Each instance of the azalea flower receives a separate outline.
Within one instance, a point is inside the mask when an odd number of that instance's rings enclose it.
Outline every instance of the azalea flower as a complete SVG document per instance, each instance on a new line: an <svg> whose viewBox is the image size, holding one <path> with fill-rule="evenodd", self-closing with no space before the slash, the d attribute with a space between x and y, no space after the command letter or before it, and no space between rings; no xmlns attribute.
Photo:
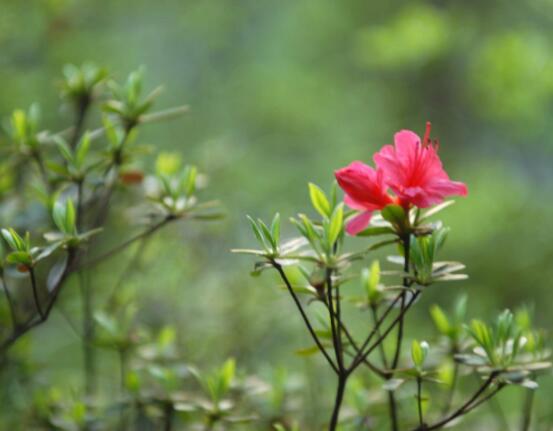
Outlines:
<svg viewBox="0 0 553 431"><path fill-rule="evenodd" d="M384 173L386 183L399 199L402 206L406 209L413 205L422 209L442 202L446 196L458 195L466 196L468 192L465 184L457 181L452 181L444 170L437 152L438 148L437 142L431 142L430 137L431 124L427 123L424 139L422 143L418 135L408 130L403 130L395 134L394 145L385 145L374 157L375 163Z"/></svg>
<svg viewBox="0 0 553 431"><path fill-rule="evenodd" d="M439 143L430 141L431 124L427 123L423 142L417 134L409 130L403 130L395 134L394 145L387 145L374 155L376 169L358 161L334 172L338 183L345 193L344 203L360 213L348 222L345 230L351 235L355 235L366 228L370 221L373 212L380 210L391 204L399 204L407 210L413 206L425 208L442 202L446 196L456 195L467 196L467 188L465 184L451 180L443 168L437 152Z"/></svg>
<svg viewBox="0 0 553 431"><path fill-rule="evenodd" d="M350 165L335 172L335 176L340 186L345 191L345 197L344 201L350 208L361 211L357 216L350 220L346 227L346 231L351 235L355 235L364 229L369 223L373 212L382 209L388 205L393 203L397 203L397 199L387 193L387 187L384 182L384 174L381 169L375 170L371 167L359 161L354 161Z"/></svg>

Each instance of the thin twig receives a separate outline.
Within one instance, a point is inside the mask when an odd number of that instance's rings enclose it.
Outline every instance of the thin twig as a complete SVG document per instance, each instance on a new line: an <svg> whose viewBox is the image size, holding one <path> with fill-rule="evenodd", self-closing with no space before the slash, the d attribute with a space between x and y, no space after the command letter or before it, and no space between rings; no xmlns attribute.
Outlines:
<svg viewBox="0 0 553 431"><path fill-rule="evenodd" d="M33 294L35 305L38 312L40 316L44 319L45 314L44 313L41 306L38 294L38 289L34 270L31 266L29 269L30 278Z"/></svg>
<svg viewBox="0 0 553 431"><path fill-rule="evenodd" d="M281 278L285 284L295 303L314 341L319 349L326 359L329 364L337 375L340 372L330 357L321 343L312 326L296 294L281 265L275 261L273 261L272 264L279 274Z"/></svg>
<svg viewBox="0 0 553 431"><path fill-rule="evenodd" d="M353 362L350 367L350 370L354 371L353 370L356 366L355 364L360 360L363 355L362 353L369 344L372 339L377 333L380 327L384 322L389 313L392 311L395 305L401 298L402 294L399 294L389 305L377 323L369 333L359 350L360 352L357 358Z"/></svg>
<svg viewBox="0 0 553 431"><path fill-rule="evenodd" d="M100 255L85 262L81 265L79 269L88 268L93 267L110 257L124 250L135 242L139 240L143 239L149 236L164 226L171 221L176 220L176 218L172 217L166 217L159 222L151 226L144 231L132 237L120 244L114 247L108 251Z"/></svg>
<svg viewBox="0 0 553 431"><path fill-rule="evenodd" d="M406 312L407 312L418 297L421 291L416 291L411 298L404 308L396 317L384 332L377 339L349 368L348 373L352 372L359 366L361 362L369 356L372 352L388 335L395 327ZM384 316L381 316L381 323ZM380 327L380 325L377 326Z"/></svg>
<svg viewBox="0 0 553 431"><path fill-rule="evenodd" d="M337 363L339 372L341 373L344 371L343 358L341 352L341 336L338 329L336 321L339 319L339 310L338 305L336 307L336 312L334 311L333 298L333 291L331 276L331 270L327 268L326 279L327 298L328 304L332 338ZM339 300L337 298L337 304Z"/></svg>
<svg viewBox="0 0 553 431"><path fill-rule="evenodd" d="M497 374L492 372L486 380L469 399L465 403L452 413L444 418L433 424L428 426L424 425L416 428L412 431L430 431L442 428L450 422L469 412L474 408L490 398L500 390L498 389L478 402L478 399L493 382Z"/></svg>

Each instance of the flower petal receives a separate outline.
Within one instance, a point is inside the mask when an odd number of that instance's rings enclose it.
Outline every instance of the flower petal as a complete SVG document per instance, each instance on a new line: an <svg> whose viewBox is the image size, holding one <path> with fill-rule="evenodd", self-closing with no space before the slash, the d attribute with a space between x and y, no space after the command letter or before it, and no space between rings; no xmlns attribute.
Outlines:
<svg viewBox="0 0 553 431"><path fill-rule="evenodd" d="M353 161L350 165L335 172L335 176L340 186L349 197L348 201L353 204L352 208L360 209L361 208L371 210L378 209L390 203L391 199L386 190L383 173L380 171L376 171L371 167L359 161Z"/></svg>
<svg viewBox="0 0 553 431"><path fill-rule="evenodd" d="M413 205L423 208L442 202L446 196L455 195L467 196L467 188L463 183L451 181L443 168L441 161L437 153L437 148L431 144L423 145L418 135L408 130L402 130L394 135L394 146L387 145L374 155L374 159L377 166L384 174L386 183L398 197L402 204Z"/></svg>
<svg viewBox="0 0 553 431"><path fill-rule="evenodd" d="M346 231L349 235L354 236L365 229L368 225L371 219L372 215L372 211L364 211L353 218L347 223L346 227Z"/></svg>

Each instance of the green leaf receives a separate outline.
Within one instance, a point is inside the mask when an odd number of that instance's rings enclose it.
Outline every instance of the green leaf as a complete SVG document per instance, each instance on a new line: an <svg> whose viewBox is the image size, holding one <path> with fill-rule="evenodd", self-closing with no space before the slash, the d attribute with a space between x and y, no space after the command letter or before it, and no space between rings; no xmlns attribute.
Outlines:
<svg viewBox="0 0 553 431"><path fill-rule="evenodd" d="M55 136L56 145L58 149L63 157L68 163L72 163L73 161L73 155L70 148L69 147L65 141L64 139L59 136Z"/></svg>
<svg viewBox="0 0 553 431"><path fill-rule="evenodd" d="M277 251L277 244L275 240L272 236L271 232L265 223L260 219L258 219L258 226L260 227L265 239L269 242L271 250L275 252Z"/></svg>
<svg viewBox="0 0 553 431"><path fill-rule="evenodd" d="M443 335L449 335L451 330L451 326L447 317L441 308L437 305L433 305L430 309L430 313L435 325L440 333Z"/></svg>
<svg viewBox="0 0 553 431"><path fill-rule="evenodd" d="M1 233L3 237L8 244L11 249L15 251L21 250L24 248L23 241L19 235L11 228L7 228L9 229L2 229Z"/></svg>
<svg viewBox="0 0 553 431"><path fill-rule="evenodd" d="M303 214L299 214L299 216L302 222L303 222L303 226L305 230L305 235L312 245L314 245L319 237L319 236L316 231L312 222L307 216Z"/></svg>
<svg viewBox="0 0 553 431"><path fill-rule="evenodd" d="M389 227L383 226L382 227L378 226L374 226L366 229L356 234L356 236L367 237L372 236L376 236L386 234L395 234L394 230Z"/></svg>
<svg viewBox="0 0 553 431"><path fill-rule="evenodd" d="M158 154L155 165L156 167L156 173L159 175L172 175L176 174L179 170L181 166L182 162L181 157L178 153L170 152L162 152Z"/></svg>
<svg viewBox="0 0 553 431"><path fill-rule="evenodd" d="M76 231L76 214L75 209L73 203L71 199L67 199L65 209L65 223L64 221L65 228L65 232L73 235Z"/></svg>
<svg viewBox="0 0 553 431"><path fill-rule="evenodd" d="M185 168L185 172L183 182L183 189L185 196L189 197L193 195L195 191L196 187L197 170L196 166L189 165Z"/></svg>
<svg viewBox="0 0 553 431"><path fill-rule="evenodd" d="M492 332L490 328L481 320L473 319L470 325L467 329L469 333L476 342L483 348L492 364L496 364L496 359L494 349L494 341L492 337Z"/></svg>
<svg viewBox="0 0 553 431"><path fill-rule="evenodd" d="M226 392L230 387L235 377L236 362L232 357L226 360L221 369L221 377L223 385L223 392Z"/></svg>
<svg viewBox="0 0 553 431"><path fill-rule="evenodd" d="M411 356L414 364L416 368L421 368L424 363L428 353L429 347L428 343L425 341L420 342L416 340L413 340L411 350Z"/></svg>
<svg viewBox="0 0 553 431"><path fill-rule="evenodd" d="M304 356L309 356L317 354L319 352L319 348L315 345L310 347L300 349L295 352L297 355Z"/></svg>
<svg viewBox="0 0 553 431"><path fill-rule="evenodd" d="M392 204L393 205L388 205L383 209L381 210L381 214L383 218L394 225L399 227L403 227L407 219L407 216L404 209L400 205Z"/></svg>
<svg viewBox="0 0 553 431"><path fill-rule="evenodd" d="M8 263L13 264L20 264L28 266L32 266L32 259L31 254L25 251L14 251L7 255L6 260Z"/></svg>
<svg viewBox="0 0 553 431"><path fill-rule="evenodd" d="M269 246L264 238L264 237L260 228L257 224L257 223L253 218L248 215L246 216L250 223L253 232L261 246L268 252L269 250Z"/></svg>
<svg viewBox="0 0 553 431"><path fill-rule="evenodd" d="M316 185L312 183L308 183L311 202L314 208L321 216L325 217L329 217L331 212L330 204L324 192Z"/></svg>
<svg viewBox="0 0 553 431"><path fill-rule="evenodd" d="M84 166L83 165L90 148L91 140L90 134L87 130L83 135L76 149L75 158L76 163L78 167Z"/></svg>
<svg viewBox="0 0 553 431"><path fill-rule="evenodd" d="M456 321L459 323L463 322L465 318L467 309L467 302L468 298L466 294L462 294L457 300L455 304L454 312Z"/></svg>
<svg viewBox="0 0 553 431"><path fill-rule="evenodd" d="M330 221L328 227L328 233L327 237L329 246L332 247L339 237L342 231L343 227L343 205L341 202L334 210L330 218Z"/></svg>
<svg viewBox="0 0 553 431"><path fill-rule="evenodd" d="M271 233L274 240L277 244L279 243L280 239L280 228L281 224L280 215L279 213L276 213L272 221L271 226Z"/></svg>
<svg viewBox="0 0 553 431"><path fill-rule="evenodd" d="M380 295L380 292L378 288L378 284L380 283L380 265L378 259L372 262L370 269L365 267L362 271L362 282L368 297L370 303L374 302Z"/></svg>
<svg viewBox="0 0 553 431"><path fill-rule="evenodd" d="M25 139L27 134L27 120L25 111L19 109L13 111L11 119L12 127L15 134L17 138L21 139Z"/></svg>

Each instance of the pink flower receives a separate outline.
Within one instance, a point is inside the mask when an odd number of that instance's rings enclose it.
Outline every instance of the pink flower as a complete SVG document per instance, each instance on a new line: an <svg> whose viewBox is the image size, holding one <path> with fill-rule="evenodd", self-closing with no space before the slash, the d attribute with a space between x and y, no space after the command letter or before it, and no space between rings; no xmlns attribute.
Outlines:
<svg viewBox="0 0 553 431"><path fill-rule="evenodd" d="M344 203L360 213L349 221L346 230L350 235L355 235L365 229L369 223L373 212L382 209L391 204L400 204L407 210L412 206L425 208L442 202L446 196L457 195L466 196L468 192L465 184L450 180L444 169L437 153L439 143L430 141L431 124L427 122L425 135L422 142L417 134L408 130L403 130L395 134L394 145L387 145L374 155L377 170L357 160L346 167L335 171L336 179L345 193ZM393 190L393 195L388 193L388 189Z"/></svg>
<svg viewBox="0 0 553 431"><path fill-rule="evenodd" d="M420 208L425 208L442 202L446 196L457 195L466 196L468 192L465 184L460 182L452 181L444 170L437 153L438 146L437 142L432 143L429 138L431 125L427 123L426 132L422 144L418 135L408 130L403 130L395 134L394 145L386 145L373 157L378 168L383 171L386 183L397 196L402 206L408 208L411 204Z"/></svg>
<svg viewBox="0 0 553 431"><path fill-rule="evenodd" d="M387 193L387 187L384 182L384 175L383 171L379 169L375 171L373 168L359 161L354 161L350 165L335 172L335 176L340 186L345 191L345 197L344 202L353 209L361 211L359 214L349 221L346 227L347 234L355 235L366 228L370 221L372 212L382 209L388 205L395 202L393 197Z"/></svg>

